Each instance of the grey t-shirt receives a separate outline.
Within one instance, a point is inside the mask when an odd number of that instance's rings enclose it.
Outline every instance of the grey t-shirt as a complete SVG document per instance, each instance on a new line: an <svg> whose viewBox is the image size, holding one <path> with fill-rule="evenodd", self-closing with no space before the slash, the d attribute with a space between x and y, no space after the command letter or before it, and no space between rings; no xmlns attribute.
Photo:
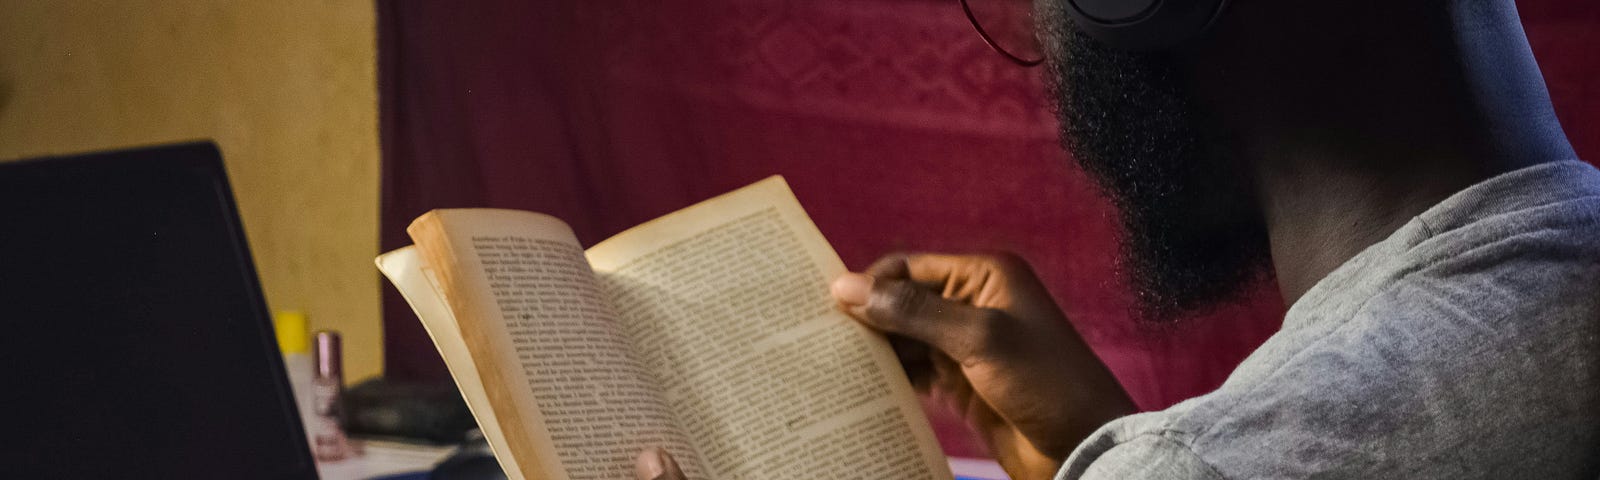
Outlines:
<svg viewBox="0 0 1600 480"><path fill-rule="evenodd" d="M1160 411L1133 415L1113 421L1094 433L1068 458L1057 479L1470 478L1596 479L1600 474L1600 171L1579 161L1538 165L1498 176L1451 196L1330 273L1289 309L1281 330L1247 358L1218 390Z"/></svg>

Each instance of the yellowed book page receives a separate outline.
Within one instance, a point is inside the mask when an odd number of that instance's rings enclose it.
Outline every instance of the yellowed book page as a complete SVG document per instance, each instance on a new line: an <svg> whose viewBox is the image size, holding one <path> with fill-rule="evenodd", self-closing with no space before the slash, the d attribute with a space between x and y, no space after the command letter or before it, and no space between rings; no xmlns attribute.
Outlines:
<svg viewBox="0 0 1600 480"><path fill-rule="evenodd" d="M587 254L643 360L652 368L667 392L666 397L715 479L827 478L951 479L951 474L907 378L885 340L836 310L826 284L846 268L806 215L781 177L772 178L636 227L589 249Z"/></svg>
<svg viewBox="0 0 1600 480"><path fill-rule="evenodd" d="M522 472L514 457L504 450L508 443L500 427L481 380L453 314L444 300L430 270L425 267L418 251L413 245L382 254L376 260L378 268L399 291L417 315L439 352L481 429L503 470L509 472Z"/></svg>
<svg viewBox="0 0 1600 480"><path fill-rule="evenodd" d="M665 402L658 382L631 349L571 230L565 224L549 216L507 209L434 210L413 222L408 231L435 277L456 322L507 445L496 452L509 452L526 478L568 480L610 480L632 476L635 455L647 446L663 446L674 454L689 474L703 479L702 463Z"/></svg>

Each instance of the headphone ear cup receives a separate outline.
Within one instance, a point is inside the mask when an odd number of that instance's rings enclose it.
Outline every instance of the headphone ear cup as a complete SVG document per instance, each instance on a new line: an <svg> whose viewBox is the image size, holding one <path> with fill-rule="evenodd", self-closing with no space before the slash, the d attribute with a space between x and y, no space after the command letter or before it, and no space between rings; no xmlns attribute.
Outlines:
<svg viewBox="0 0 1600 480"><path fill-rule="evenodd" d="M1114 48L1131 51L1151 51L1169 49L1199 37L1209 29L1226 6L1228 0L1147 0L1142 2L1134 0L1053 0L1064 3L1066 12L1079 27L1091 36Z"/></svg>

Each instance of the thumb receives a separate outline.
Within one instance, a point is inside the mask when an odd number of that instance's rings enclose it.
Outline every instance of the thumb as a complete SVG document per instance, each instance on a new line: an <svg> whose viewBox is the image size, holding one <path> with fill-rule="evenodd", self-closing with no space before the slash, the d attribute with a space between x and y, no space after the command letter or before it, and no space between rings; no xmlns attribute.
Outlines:
<svg viewBox="0 0 1600 480"><path fill-rule="evenodd" d="M644 450L636 459L636 479L641 480L686 480L687 478L671 455L665 449L658 447L651 447Z"/></svg>
<svg viewBox="0 0 1600 480"><path fill-rule="evenodd" d="M906 280L879 278L857 273L845 273L833 282L830 289L845 311L866 325L877 330L910 338L927 344L958 361L963 361L977 355L989 331L1003 313L997 310L974 307L966 304L945 299L938 293Z"/></svg>

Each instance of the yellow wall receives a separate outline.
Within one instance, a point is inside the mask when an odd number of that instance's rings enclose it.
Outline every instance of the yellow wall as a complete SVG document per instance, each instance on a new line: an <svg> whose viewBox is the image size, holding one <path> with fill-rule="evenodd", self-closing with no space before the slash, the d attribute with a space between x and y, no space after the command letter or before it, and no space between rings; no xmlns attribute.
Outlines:
<svg viewBox="0 0 1600 480"><path fill-rule="evenodd" d="M275 309L301 309L311 314L312 328L334 328L344 332L348 380L380 373L379 278L370 260L377 253L378 163L374 10L371 1L285 0L255 1L183 0L0 0L0 160L201 138L213 138L222 150L270 306Z"/></svg>

